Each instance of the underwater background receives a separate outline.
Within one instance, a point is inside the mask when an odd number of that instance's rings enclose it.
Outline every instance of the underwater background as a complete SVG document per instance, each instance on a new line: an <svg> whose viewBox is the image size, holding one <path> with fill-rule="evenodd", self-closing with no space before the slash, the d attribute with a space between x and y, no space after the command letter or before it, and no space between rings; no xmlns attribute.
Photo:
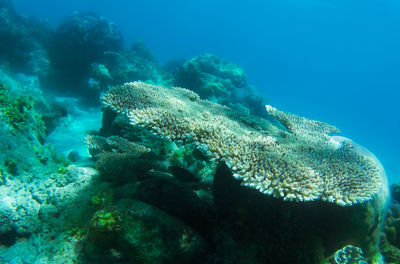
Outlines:
<svg viewBox="0 0 400 264"><path fill-rule="evenodd" d="M312 264L400 264L400 121L398 103L400 92L400 2L385 0L225 1L160 1L93 1L0 0L0 264L72 264L184 263L213 264L303 263Z"/></svg>
<svg viewBox="0 0 400 264"><path fill-rule="evenodd" d="M144 40L161 65L171 59L188 58L207 52L228 59L242 67L247 74L249 83L268 99L268 103L284 110L333 124L342 130L343 134L353 139L373 152L384 165L390 181L400 180L400 142L397 138L400 127L400 113L398 106L400 79L400 2L391 0L344 1L323 0L245 1L160 1L133 1L121 0L117 2L95 1L62 1L52 2L44 0L32 1L15 0L17 11L48 20L54 27L66 16L75 11L92 11L115 22L121 30L127 45L136 39Z"/></svg>

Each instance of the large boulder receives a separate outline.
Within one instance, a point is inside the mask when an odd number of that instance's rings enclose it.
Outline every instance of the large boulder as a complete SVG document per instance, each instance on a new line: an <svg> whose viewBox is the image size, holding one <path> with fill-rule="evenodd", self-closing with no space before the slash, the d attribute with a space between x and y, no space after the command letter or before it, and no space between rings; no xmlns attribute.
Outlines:
<svg viewBox="0 0 400 264"><path fill-rule="evenodd" d="M195 231L183 222L150 205L137 200L127 199L122 199L116 203L112 209L100 209L93 215L90 224L90 230L84 245L84 257L91 263L99 263L100 260L107 260L111 263L187 263L204 263L204 241Z"/></svg>
<svg viewBox="0 0 400 264"><path fill-rule="evenodd" d="M123 44L122 36L117 26L103 17L100 17L92 13L80 13L78 12L64 19L57 28L49 53L53 72L49 83L57 83L60 89L67 89L71 92L83 94L88 93L81 87L87 87L87 80L90 68L90 64L101 58L106 51L117 51L121 49Z"/></svg>
<svg viewBox="0 0 400 264"><path fill-rule="evenodd" d="M0 6L0 37L1 41L0 46L0 61L5 62L13 68L19 71L31 74L33 73L43 77L48 74L50 67L47 55L47 48L52 38L53 33L49 26L46 22L33 18L27 17L20 15L15 11L11 1L1 1Z"/></svg>
<svg viewBox="0 0 400 264"><path fill-rule="evenodd" d="M0 69L0 136L1 142L7 142L0 145L0 167L7 175L20 175L35 169L40 168L51 170L56 162L56 156L49 145L45 143L45 137L50 133L61 117L65 115L65 111L59 106L53 103L51 99L45 96L38 85L39 83L37 77L28 76L20 74L15 76Z"/></svg>
<svg viewBox="0 0 400 264"><path fill-rule="evenodd" d="M132 81L148 81L159 84L164 84L164 79L168 79L168 76L164 73L160 67L150 55L146 53L145 45L141 43L141 50L128 49L117 52L110 51L105 53L101 60L91 65L90 77L94 83L94 86L98 85L97 89L104 90L110 85L116 85ZM140 47L133 47L138 49Z"/></svg>
<svg viewBox="0 0 400 264"><path fill-rule="evenodd" d="M172 72L175 76L175 80L174 85L187 88L199 94L202 98L206 99L235 108L243 110L259 116L265 116L265 111L263 111L263 103L264 99L254 93L253 88L248 85L247 81L247 77L243 69L237 65L211 54L203 54L184 63L179 69Z"/></svg>

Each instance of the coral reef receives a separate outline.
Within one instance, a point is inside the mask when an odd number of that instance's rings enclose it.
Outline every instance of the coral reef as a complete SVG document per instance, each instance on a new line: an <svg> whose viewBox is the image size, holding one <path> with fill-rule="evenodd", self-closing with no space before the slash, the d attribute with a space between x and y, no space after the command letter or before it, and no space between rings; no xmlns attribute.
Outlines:
<svg viewBox="0 0 400 264"><path fill-rule="evenodd" d="M36 78L23 75L14 76L0 69L0 135L1 141L8 143L0 145L0 158L1 162L0 167L6 173L13 175L24 174L35 168L47 168L51 171L58 159L56 154L52 150L50 146L43 140L51 130L51 126L55 124L62 115L62 112L45 97L40 89Z"/></svg>
<svg viewBox="0 0 400 264"><path fill-rule="evenodd" d="M6 0L2 0L0 4L0 37L1 41L0 50L0 62L7 64L18 71L30 74L37 74L41 77L46 75L50 68L49 62L47 58L47 48L53 33L49 25L45 22L34 18L30 18L20 15L15 11L11 1Z"/></svg>
<svg viewBox="0 0 400 264"><path fill-rule="evenodd" d="M150 205L136 200L129 199L118 201L112 211L100 210L95 213L92 218L91 227L84 246L85 256L88 260L88 263L98 263L98 261L106 259L114 263L203 263L201 259L204 252L204 243L201 237L193 230L183 222L168 215L162 211Z"/></svg>
<svg viewBox="0 0 400 264"><path fill-rule="evenodd" d="M103 78L98 78L94 75L92 75L94 80L98 80L101 86L112 85L116 85L127 82L136 80L145 81L150 81L157 84L168 84L170 78L153 59L147 57L151 55L141 54L137 50L130 49L126 49L119 52L114 52L110 51L105 53L101 60L99 60L109 72L110 76L106 81L100 80ZM143 45L141 49L145 49Z"/></svg>
<svg viewBox="0 0 400 264"><path fill-rule="evenodd" d="M209 257L219 263L262 263L267 260L271 263L321 263L349 240L364 251L366 259L379 258L379 235L388 195L384 172L379 163L372 155L350 140L328 134L339 131L331 125L285 113L268 106L269 119L258 118L202 99L194 92L181 88L166 88L140 82L134 82L112 88L102 98L105 104L121 114L116 115L106 108L103 118L103 126L100 133L105 136L118 135L150 148L155 156L148 160L151 164L141 177L133 177L115 187L120 199L136 199L157 207L172 216L183 220L204 237L208 237ZM305 196L289 196L293 186L288 185L284 192L273 191L267 195L253 183L261 167L252 164L268 164L271 174L277 173L280 177L270 186L278 189L288 182L284 178L299 172L303 177L294 178L294 187L311 189L319 185L318 194L309 199ZM343 184L347 178L340 179L340 185L328 180L333 170L336 177L349 177L350 185ZM338 200L324 198L324 184L337 189L329 190ZM309 161L308 167L315 172L307 187L307 174L302 163ZM374 186L352 179L354 173L365 173L366 180ZM347 200L347 196L362 195L359 199ZM301 194L307 194L307 190L293 188ZM355 194L349 193L352 189L350 184L355 184ZM203 169L195 169L198 165L208 171L202 175ZM325 176L318 179L317 175L325 171ZM361 169L370 166L370 173ZM268 178L269 174L264 178L259 178L257 183ZM290 201L309 201L300 203L290 203ZM271 155L277 162L270 161ZM339 166L327 166L335 163ZM268 245L267 249L259 245ZM242 173L249 179L243 178Z"/></svg>
<svg viewBox="0 0 400 264"><path fill-rule="evenodd" d="M150 49L147 46L145 42L140 40L137 40L133 42L131 46L131 50L135 55L136 56L146 60L156 62L155 56L154 55Z"/></svg>
<svg viewBox="0 0 400 264"><path fill-rule="evenodd" d="M233 64L226 60L221 59L214 55L208 54L203 54L192 59L183 65L182 71L179 76L180 77L177 81L178 86L188 87L203 97L221 97L219 96L227 97L234 89L247 88L247 77L243 70L238 66Z"/></svg>
<svg viewBox="0 0 400 264"><path fill-rule="evenodd" d="M104 152L123 153L130 156L133 156L133 158L137 158L150 151L150 150L145 147L129 141L123 138L117 136L113 136L106 138L99 136L90 135L86 137L86 141L88 145L89 152L93 153L92 156L96 156L95 152Z"/></svg>
<svg viewBox="0 0 400 264"><path fill-rule="evenodd" d="M36 78L20 74L16 76L2 69L0 69L0 140L4 143L0 147L0 168L2 179L0 187L1 198L0 215L0 243L10 246L16 243L17 239L28 237L39 230L43 219L50 214L51 207L46 200L39 197L45 193L44 183L46 176L51 175L64 163L62 158L52 150L51 146L44 141L49 130L47 126L57 121L61 117L57 114L57 108L53 107L49 99L42 94ZM49 180L48 183L55 184L54 180Z"/></svg>
<svg viewBox="0 0 400 264"><path fill-rule="evenodd" d="M67 95L79 96L84 104L91 105L98 105L98 95L112 86L131 81L148 81L155 84L166 86L179 85L195 91L205 98L254 114L265 117L267 113L263 109L263 98L257 95L252 87L247 84L246 74L240 67L228 61L211 54L204 54L196 57L184 63L175 64L174 68L168 67L163 68L158 65L153 54L142 41L137 40L128 48L124 48L122 36L117 26L104 18L92 13L83 13L77 12L63 20L54 32L46 22L22 16L16 13L10 1L4 1L0 8L1 15L0 22L0 35L3 41L0 47L0 61L28 74L36 74L44 87L55 90L60 94Z"/></svg>
<svg viewBox="0 0 400 264"><path fill-rule="evenodd" d="M385 263L396 263L400 262L400 206L397 201L393 200L390 204L388 208L387 213L382 232L381 237L380 248L385 260ZM392 185L392 190L398 186L398 182ZM392 198L396 197L397 193L392 193Z"/></svg>
<svg viewBox="0 0 400 264"><path fill-rule="evenodd" d="M235 108L243 110L259 116L265 116L263 109L263 98L255 95L254 91L247 83L247 78L245 73L242 68L228 61L211 54L203 54L192 59L183 64L176 73L174 85L187 88L199 94L202 98L206 99Z"/></svg>
<svg viewBox="0 0 400 264"><path fill-rule="evenodd" d="M218 232L222 232L236 242L231 246L237 250L220 251L216 254L222 254L222 258L235 258L230 252L235 251L239 256L245 252L250 251L246 258L251 263L263 263L261 259L275 259L269 263L321 263L327 256L331 256L336 250L350 241L365 252L366 260L379 254L379 237L380 223L383 219L382 209L377 209L374 203L369 202L348 207L333 206L321 201L302 203L293 203L270 197L266 197L258 191L240 186L240 184L232 178L232 174L226 166L220 166L215 175L213 187L213 195L216 206L216 210L222 217ZM227 239L223 239L220 243L226 243ZM257 245L269 245L261 248Z"/></svg>
<svg viewBox="0 0 400 264"><path fill-rule="evenodd" d="M351 245L348 245L335 252L335 254L329 259L329 263L334 264L367 264L367 262L363 256L363 253L361 249L357 247L355 247Z"/></svg>
<svg viewBox="0 0 400 264"><path fill-rule="evenodd" d="M54 151L51 145L47 141L47 137L55 127L60 124L60 118L65 116L66 110L55 102L41 90L37 76L29 76L22 74L15 74L6 69L0 68L0 140L4 143L0 147L0 249L0 263L17 263L21 262L34 263L42 262L51 263L59 263L63 259L78 259L74 251L79 241L74 230L86 225L85 219L90 217L90 197L104 187L103 183L94 184L98 175L95 169L79 167L72 165L63 157Z"/></svg>
<svg viewBox="0 0 400 264"><path fill-rule="evenodd" d="M54 33L45 23L18 15L9 0L0 0L0 58L2 65L0 71L0 140L5 143L0 146L0 263L7 263L127 263L252 263L384 263L400 263L400 208L394 201L385 212L388 193L384 170L373 155L349 139L331 135L340 131L329 124L304 118L267 106L266 111L261 97L256 96L242 68L214 55L204 54L190 60L171 62L163 68L158 65L153 54L142 41L136 41L128 48L123 48L121 35L115 25L94 14L77 13L65 19ZM68 90L93 103L101 92L106 92L102 98L106 106L99 132L100 110L89 112L78 108L76 99L58 98L54 101L41 90L43 85L54 90ZM37 74L33 76L11 73L9 69ZM397 188L394 184L392 198L397 199ZM61 146L64 157L53 151ZM176 84L188 88L166 88ZM89 152L84 148L85 133Z"/></svg>
<svg viewBox="0 0 400 264"><path fill-rule="evenodd" d="M382 189L384 179L375 160L356 151L350 141L342 142L340 147L333 143L327 133L337 130L323 123L289 115L285 118L294 124L284 124L296 132L288 133L274 126L265 119L253 119L254 126L245 125L241 119L234 119L235 111L210 102L200 100L198 95L188 90L180 88L169 89L139 82L134 82L113 88L102 98L105 105L128 115L131 124L148 128L159 135L178 142L195 143L208 151L211 157L217 161L222 160L232 169L234 177L243 181L243 185L256 189L263 193L288 200L305 201L320 199L344 206L363 202L371 199ZM283 111L278 113L284 115Z"/></svg>
<svg viewBox="0 0 400 264"><path fill-rule="evenodd" d="M91 63L99 59L108 51L117 51L121 49L123 43L122 36L119 30L115 25L104 18L91 13L80 13L78 12L64 19L57 28L51 43L49 50L49 56L52 68L52 74L47 81L51 84L58 86L58 89L65 89L76 94L91 94L87 88L82 91L82 87L86 87L87 77L89 73Z"/></svg>
<svg viewBox="0 0 400 264"><path fill-rule="evenodd" d="M96 188L103 188L102 184L96 181L97 172L90 168L83 168L72 165L67 167L65 173L61 174L56 172L44 174L42 170L32 170L29 175L11 178L7 176L5 184L0 186L0 216L0 223L1 227L0 234L0 263L17 263L21 262L34 263L40 261L48 263L60 263L67 258L77 262L77 257L75 251L82 237L77 234L80 227L86 225L85 219L90 217L90 197L96 192Z"/></svg>
<svg viewBox="0 0 400 264"><path fill-rule="evenodd" d="M19 74L15 74L0 68L0 139L3 143L0 147L0 173L1 177L0 190L0 262L5 263L25 262L34 263L39 259L55 263L65 255L71 256L77 241L67 241L68 236L64 232L73 225L79 226L85 217L86 211L90 204L90 193L103 185L91 186L92 180L97 177L97 172L89 168L79 168L75 166L68 166L68 162L60 155L54 151L51 145L46 142L46 138L53 128L59 124L59 120L65 112L51 100L52 98L45 96L36 77ZM58 255L48 254L63 247L64 253Z"/></svg>
<svg viewBox="0 0 400 264"><path fill-rule="evenodd" d="M398 182L391 185L391 195L392 199L393 199L398 202L400 203L400 183Z"/></svg>
<svg viewBox="0 0 400 264"><path fill-rule="evenodd" d="M151 168L151 166L139 158L150 151L150 149L117 136L113 136L106 138L100 136L90 135L86 137L86 141L88 144L89 151L96 160L96 166L99 171L101 178L105 180L120 182L125 182L134 179L139 175L143 174L146 170Z"/></svg>
<svg viewBox="0 0 400 264"><path fill-rule="evenodd" d="M54 50L51 54L51 62L56 69L67 69L71 67L88 67L90 63L101 57L105 51L115 51L122 48L122 36L118 28L107 20L92 13L80 13L78 12L64 19L60 24L55 33L54 46Z"/></svg>

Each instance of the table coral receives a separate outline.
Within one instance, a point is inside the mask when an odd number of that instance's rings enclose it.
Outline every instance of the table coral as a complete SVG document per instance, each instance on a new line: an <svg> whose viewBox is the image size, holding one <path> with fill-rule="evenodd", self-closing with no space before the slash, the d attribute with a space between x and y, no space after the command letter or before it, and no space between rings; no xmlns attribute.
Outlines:
<svg viewBox="0 0 400 264"><path fill-rule="evenodd" d="M149 129L155 134L173 141L197 144L199 148L205 149L213 160L225 162L232 172L235 178L241 180L243 185L256 189L265 194L291 201L310 201L319 199L343 206L348 206L372 199L384 185L383 175L377 160L357 150L357 146L350 140L336 141L328 134L339 132L336 128L325 123L308 119L280 111L267 105L267 112L283 125L278 125L265 119L252 116L199 98L196 93L182 88L173 88L169 89L140 82L132 82L110 89L102 98L105 105L128 116L132 125Z"/></svg>

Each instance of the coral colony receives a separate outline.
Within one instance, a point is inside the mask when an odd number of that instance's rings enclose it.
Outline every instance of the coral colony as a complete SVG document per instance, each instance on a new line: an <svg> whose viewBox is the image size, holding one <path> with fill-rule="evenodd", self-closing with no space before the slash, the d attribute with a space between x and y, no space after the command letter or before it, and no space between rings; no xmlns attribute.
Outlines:
<svg viewBox="0 0 400 264"><path fill-rule="evenodd" d="M393 184L390 199L384 168L372 154L351 140L337 135L341 132L332 125L281 111L269 105L248 82L245 71L236 64L212 54L204 53L189 59L178 59L161 66L142 40L126 46L117 25L93 13L75 13L63 20L54 30L46 22L17 14L10 1L0 0L0 174L0 263L42 263L59 264L67 262L85 264L112 263L191 263L206 264L305 263L310 264L375 263L400 263L400 206L400 184Z"/></svg>
<svg viewBox="0 0 400 264"><path fill-rule="evenodd" d="M332 143L328 133L340 132L334 127L318 121L314 121L291 114L282 112L270 106L266 106L267 112L283 123L286 129L280 129L263 119L254 117L252 127L232 118L234 110L229 109L208 101L201 100L198 95L188 90L180 88L169 89L139 82L135 82L112 88L103 97L104 104L119 112L127 114L132 125L136 125L149 129L156 134L174 141L196 144L200 147L205 147L215 161L224 161L232 171L234 177L241 180L243 185L256 189L265 194L291 201L309 201L320 199L343 206L356 204L372 199L382 187L383 179L377 163L373 159L354 150L351 141L346 141L339 149Z"/></svg>

